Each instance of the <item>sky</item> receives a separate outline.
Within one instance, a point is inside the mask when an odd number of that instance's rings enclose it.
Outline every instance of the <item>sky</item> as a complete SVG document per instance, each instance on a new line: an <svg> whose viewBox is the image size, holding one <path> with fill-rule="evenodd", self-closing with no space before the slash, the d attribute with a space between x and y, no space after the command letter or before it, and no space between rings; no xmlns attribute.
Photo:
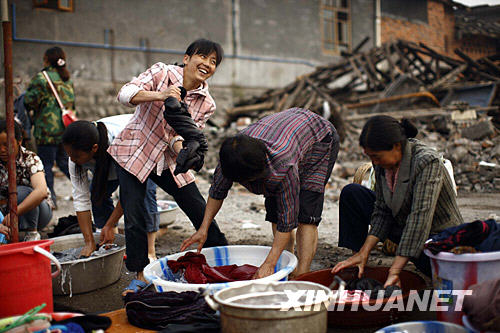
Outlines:
<svg viewBox="0 0 500 333"><path fill-rule="evenodd" d="M500 5L500 0L454 0L454 1L471 7L474 6L482 5L486 4L491 5Z"/></svg>

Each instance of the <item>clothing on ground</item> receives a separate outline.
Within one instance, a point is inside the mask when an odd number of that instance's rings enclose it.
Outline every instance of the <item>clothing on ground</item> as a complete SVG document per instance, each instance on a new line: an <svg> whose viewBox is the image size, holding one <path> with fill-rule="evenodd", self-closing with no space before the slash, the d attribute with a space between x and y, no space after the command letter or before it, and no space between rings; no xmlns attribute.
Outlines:
<svg viewBox="0 0 500 333"><path fill-rule="evenodd" d="M204 255L192 252L188 252L176 260L169 260L167 263L172 272L176 273L183 269L183 276L188 283L200 284L229 282L250 280L259 268L255 266L246 264L244 265L237 265L209 266Z"/></svg>
<svg viewBox="0 0 500 333"><path fill-rule="evenodd" d="M171 324L200 323L218 321L218 317L214 316L215 311L211 309L205 301L204 296L200 293L192 291L180 292L162 292L158 293L153 291L140 291L135 293L128 293L124 298L125 307L128 320L132 325L145 329L156 330L162 330L168 328Z"/></svg>

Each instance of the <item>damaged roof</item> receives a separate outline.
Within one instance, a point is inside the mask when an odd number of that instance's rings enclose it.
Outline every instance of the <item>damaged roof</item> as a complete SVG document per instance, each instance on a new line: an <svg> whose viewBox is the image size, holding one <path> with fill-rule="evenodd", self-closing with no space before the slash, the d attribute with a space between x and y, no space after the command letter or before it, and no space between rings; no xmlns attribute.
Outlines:
<svg viewBox="0 0 500 333"><path fill-rule="evenodd" d="M455 29L458 37L460 38L465 35L478 35L487 36L493 38L500 38L500 5L495 6L480 6L467 8L455 11Z"/></svg>

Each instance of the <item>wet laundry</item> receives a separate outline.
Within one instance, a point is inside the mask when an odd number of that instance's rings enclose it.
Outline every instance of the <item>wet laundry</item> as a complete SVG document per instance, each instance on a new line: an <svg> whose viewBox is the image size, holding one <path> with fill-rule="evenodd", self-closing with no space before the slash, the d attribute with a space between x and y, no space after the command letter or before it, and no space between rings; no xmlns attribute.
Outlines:
<svg viewBox="0 0 500 333"><path fill-rule="evenodd" d="M370 278L358 278L346 281L346 290L351 291L363 291L367 294L369 294L369 298L373 300L378 298L379 292L382 296L383 293L383 298L388 298L395 295L402 294L401 288L397 286L392 285L385 288L382 283L374 279Z"/></svg>
<svg viewBox="0 0 500 333"><path fill-rule="evenodd" d="M212 267L207 264L205 256L202 254L198 254L193 252L189 252L176 260L169 260L167 263L172 272L176 273L183 269L184 271L183 275L187 283L203 284L208 283L217 283L250 280L258 269L258 267L251 265L234 265L216 266Z"/></svg>
<svg viewBox="0 0 500 333"><path fill-rule="evenodd" d="M60 263L63 263L75 260L82 259L80 253L83 247L79 247L77 248L73 248L67 249L59 252L57 251L51 253L57 258ZM91 258L95 257L99 257L115 251L121 248L118 244L108 244L98 247L90 256Z"/></svg>
<svg viewBox="0 0 500 333"><path fill-rule="evenodd" d="M431 239L427 241L424 247L429 250L434 254L436 254L443 251L450 252L453 248L461 246L472 246L477 250L483 252L500 251L500 225L494 220L490 219L485 221L480 220L445 229L440 233L431 237Z"/></svg>
<svg viewBox="0 0 500 333"><path fill-rule="evenodd" d="M135 293L128 293L124 298L126 312L128 320L132 325L142 328L154 330L162 330L162 332L168 332L172 331L181 332L178 325L183 325L187 323L196 327L205 324L210 324L199 331L208 332L218 332L220 324L220 319L208 305L205 300L203 294L193 291L179 292L181 293L171 291L167 292L144 291L140 291Z"/></svg>

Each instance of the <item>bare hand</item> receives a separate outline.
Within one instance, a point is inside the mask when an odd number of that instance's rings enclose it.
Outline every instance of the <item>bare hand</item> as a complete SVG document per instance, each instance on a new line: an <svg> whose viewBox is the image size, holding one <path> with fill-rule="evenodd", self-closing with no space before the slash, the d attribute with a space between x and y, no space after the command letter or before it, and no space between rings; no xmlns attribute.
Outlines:
<svg viewBox="0 0 500 333"><path fill-rule="evenodd" d="M115 235L114 227L106 225L101 229L100 238L99 246L100 245L101 246L104 244L112 244L114 243Z"/></svg>
<svg viewBox="0 0 500 333"><path fill-rule="evenodd" d="M395 285L401 288L401 282L399 276L399 274L389 274L389 275L385 283L384 284L384 288L389 287L387 286Z"/></svg>
<svg viewBox="0 0 500 333"><path fill-rule="evenodd" d="M344 269L349 267L356 266L360 269L359 270L358 278L361 278L364 272L364 268L369 257L362 254L359 252L347 259L341 262L337 263L331 271L332 274L335 274Z"/></svg>
<svg viewBox="0 0 500 333"><path fill-rule="evenodd" d="M274 267L271 265L265 263L261 265L252 278L253 279L258 279L266 277L273 274L274 272Z"/></svg>
<svg viewBox="0 0 500 333"><path fill-rule="evenodd" d="M197 232L192 235L192 236L185 240L183 242L180 249L181 252L185 250L190 246L193 244L198 243L197 252L200 253L201 249L202 249L204 244L206 241L207 237L207 233L200 230L197 231Z"/></svg>
<svg viewBox="0 0 500 333"><path fill-rule="evenodd" d="M7 226L3 224L0 224L0 233L4 234L9 241L10 239L10 228Z"/></svg>
<svg viewBox="0 0 500 333"><path fill-rule="evenodd" d="M10 218L10 213L6 214L2 222L2 224L10 228L11 227Z"/></svg>
<svg viewBox="0 0 500 333"><path fill-rule="evenodd" d="M86 243L80 252L80 257L89 257L95 250L95 241L94 243L93 239L91 243Z"/></svg>
<svg viewBox="0 0 500 333"><path fill-rule="evenodd" d="M163 100L167 99L169 97L173 97L177 99L179 101L181 101L181 92L179 88L179 87L172 85L162 92L163 96Z"/></svg>

